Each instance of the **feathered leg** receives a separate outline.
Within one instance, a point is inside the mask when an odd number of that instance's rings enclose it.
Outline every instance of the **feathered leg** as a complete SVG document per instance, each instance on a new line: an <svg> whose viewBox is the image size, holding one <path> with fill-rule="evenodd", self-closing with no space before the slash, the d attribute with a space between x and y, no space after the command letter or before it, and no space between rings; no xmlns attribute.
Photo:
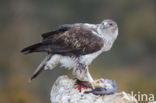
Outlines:
<svg viewBox="0 0 156 103"><path fill-rule="evenodd" d="M73 74L76 75L77 79L84 81L90 82L90 83L94 81L92 77L89 72L88 68L89 67L83 64L79 63L79 65L78 63L75 69L74 67Z"/></svg>
<svg viewBox="0 0 156 103"><path fill-rule="evenodd" d="M81 81L85 81L89 83L94 90L95 88L96 87L104 88L100 85L98 84L102 81L100 80L95 80L95 82L89 72L88 66L87 66L83 64L79 63L77 67L77 69L76 67L73 71L73 74L75 74L78 80L79 79Z"/></svg>
<svg viewBox="0 0 156 103"><path fill-rule="evenodd" d="M56 54L52 56L47 62L44 68L46 70L50 69L51 71L55 66L56 68L57 64L61 61L59 60L63 57L60 55L56 55Z"/></svg>

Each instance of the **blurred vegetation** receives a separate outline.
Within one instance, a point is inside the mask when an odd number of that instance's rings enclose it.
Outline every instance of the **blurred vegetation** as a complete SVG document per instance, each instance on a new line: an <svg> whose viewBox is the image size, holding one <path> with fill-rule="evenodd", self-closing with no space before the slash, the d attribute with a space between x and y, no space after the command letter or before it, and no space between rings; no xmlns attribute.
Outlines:
<svg viewBox="0 0 156 103"><path fill-rule="evenodd" d="M4 0L0 2L0 62L0 103L50 103L49 95L52 85L56 78L60 75L66 74L71 75L71 71L66 70L58 67L52 71L45 71L35 80L31 84L27 82L32 73L43 58L47 54L39 53L32 54L25 56L19 52L21 49L36 42L40 41L40 36L42 33L50 31L56 29L59 25L69 23L85 22L92 23L100 23L104 19L112 19L118 22L119 28L119 36L112 49L108 52L104 53L96 59L90 67L90 71L94 78L98 78L102 77L116 80L118 85L118 91L124 91L129 92L133 90L135 92L139 91L142 93L152 93L156 95L156 0L76 0L78 1L72 0Z"/></svg>

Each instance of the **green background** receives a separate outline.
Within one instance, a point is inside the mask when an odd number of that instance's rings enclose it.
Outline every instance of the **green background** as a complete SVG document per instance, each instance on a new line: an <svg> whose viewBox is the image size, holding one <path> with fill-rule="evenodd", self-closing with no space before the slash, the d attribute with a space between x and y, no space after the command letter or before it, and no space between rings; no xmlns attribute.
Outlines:
<svg viewBox="0 0 156 103"><path fill-rule="evenodd" d="M115 20L118 24L119 28L119 35L112 48L110 51L102 54L90 65L90 71L93 77L97 79L100 78L107 78L112 79L117 81L118 87L118 92L122 91L138 93L139 90L142 93L151 94L151 93L156 95L156 0L1 0L0 3L0 103L50 103L50 91L53 83L58 76L65 74L71 75L72 71L59 67L58 67L52 71L45 71L37 78L30 83L28 83L28 79L39 64L46 54L44 53L36 53L28 55L24 55L20 53L20 50L27 46L40 41L41 39L40 34L56 29L59 25L64 24L69 24L81 22L84 23L100 23L104 19L111 19Z"/></svg>

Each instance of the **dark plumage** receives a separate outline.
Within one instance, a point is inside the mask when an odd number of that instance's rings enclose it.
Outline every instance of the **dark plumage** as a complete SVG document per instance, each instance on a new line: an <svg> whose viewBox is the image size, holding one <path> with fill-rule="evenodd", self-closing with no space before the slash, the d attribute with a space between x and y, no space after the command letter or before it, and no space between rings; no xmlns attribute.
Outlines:
<svg viewBox="0 0 156 103"><path fill-rule="evenodd" d="M41 42L28 47L22 50L22 52L26 54L34 52L46 52L54 54L68 55L68 56L72 55L73 56L78 56L92 53L97 51L101 49L102 46L103 48L103 39L93 34L90 28L85 28L87 27L82 24L78 24L72 25L66 24L61 26L55 31L49 32L42 35L43 39Z"/></svg>

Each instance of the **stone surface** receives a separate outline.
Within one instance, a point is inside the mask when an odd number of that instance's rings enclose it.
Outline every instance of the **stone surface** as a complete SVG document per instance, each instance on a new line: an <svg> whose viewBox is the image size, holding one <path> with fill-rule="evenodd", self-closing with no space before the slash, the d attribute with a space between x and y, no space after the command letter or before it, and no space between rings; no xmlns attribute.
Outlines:
<svg viewBox="0 0 156 103"><path fill-rule="evenodd" d="M133 98L130 94L123 92L117 93L110 95L106 95L102 96L91 94L93 93L88 94L84 94L84 91L90 90L89 88L87 89L82 89L81 93L76 87L75 82L76 80L71 79L67 76L62 76L58 78L55 82L52 88L50 96L51 96L51 103L138 103L135 98Z"/></svg>

